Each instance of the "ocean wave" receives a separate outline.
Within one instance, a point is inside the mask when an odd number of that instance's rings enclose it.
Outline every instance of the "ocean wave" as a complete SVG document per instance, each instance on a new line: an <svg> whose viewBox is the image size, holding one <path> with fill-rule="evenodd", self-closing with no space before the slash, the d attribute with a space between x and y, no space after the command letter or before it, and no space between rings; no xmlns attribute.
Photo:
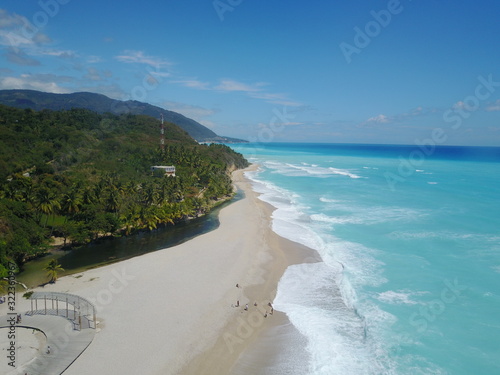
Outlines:
<svg viewBox="0 0 500 375"><path fill-rule="evenodd" d="M369 207L363 209L355 206L339 205L335 205L334 208L340 213L341 211L344 215L328 215L324 213L310 215L311 220L313 221L332 224L354 224L373 225L382 223L399 221L404 222L412 222L418 220L427 215L427 213L423 211L406 208L392 207Z"/></svg>
<svg viewBox="0 0 500 375"><path fill-rule="evenodd" d="M355 174L348 171L349 170L344 170L331 167L327 168L333 173L335 174L348 176L348 177L356 179L361 178L363 178L360 176Z"/></svg>
<svg viewBox="0 0 500 375"><path fill-rule="evenodd" d="M390 290L385 292L379 293L376 298L380 301L391 304L397 304L412 305L419 304L419 302L412 300L412 296L419 296L424 294L428 294L428 292L414 292L403 290L395 291Z"/></svg>
<svg viewBox="0 0 500 375"><path fill-rule="evenodd" d="M302 163L298 165L290 163L283 163L272 160L268 160L263 163L266 167L270 169L275 173L291 176L309 176L323 178L330 177L336 175L346 176L354 179L363 178L349 170L330 167L321 167L316 164Z"/></svg>
<svg viewBox="0 0 500 375"><path fill-rule="evenodd" d="M465 241L463 240L480 241L486 241L490 240L494 241L491 236L486 236L478 234L467 233L463 233L448 231L441 231L443 230L434 232L430 231L417 232L405 231L395 231L390 233L389 237L396 239L412 240L417 239L432 239L436 238L443 239Z"/></svg>
<svg viewBox="0 0 500 375"><path fill-rule="evenodd" d="M355 223L359 224L361 222L360 221L352 217L333 217L322 213L323 214L314 214L310 216L311 220L321 222L335 224L340 224Z"/></svg>
<svg viewBox="0 0 500 375"><path fill-rule="evenodd" d="M337 203L342 202L342 201L335 199L333 199L325 197L321 197L318 199L322 202L327 203Z"/></svg>
<svg viewBox="0 0 500 375"><path fill-rule="evenodd" d="M305 212L308 207L300 204L299 200L300 196L286 189L280 187L270 182L258 179L258 174L250 174L246 176L251 179L254 191L260 193L259 199L271 205L277 209L272 213L272 219L271 226L274 232L283 237L316 250L323 248L323 243L321 239L311 228L309 224L310 220L309 216Z"/></svg>
<svg viewBox="0 0 500 375"><path fill-rule="evenodd" d="M357 310L345 302L339 286L340 281L343 277L341 267L337 264L333 267L322 262L295 265L288 267L279 283L277 295L274 304L275 309L286 313L293 325L308 339L307 349L310 354L309 374L332 374L339 373L374 374L388 373L392 365L385 355L381 356L379 350L380 344L376 342L374 337L367 338L367 323L364 317L358 314ZM380 320L390 319L390 314L378 310Z"/></svg>
<svg viewBox="0 0 500 375"><path fill-rule="evenodd" d="M352 242L343 240L330 236L330 240L325 240L325 245L320 253L326 264L333 265L338 263L344 266L343 281L348 283L345 290L348 295L350 289L357 290L361 289L367 286L377 287L382 285L388 281L384 276L383 272L385 263L377 258L381 251L371 248L369 248L359 243ZM348 298L346 298L346 303L350 303Z"/></svg>

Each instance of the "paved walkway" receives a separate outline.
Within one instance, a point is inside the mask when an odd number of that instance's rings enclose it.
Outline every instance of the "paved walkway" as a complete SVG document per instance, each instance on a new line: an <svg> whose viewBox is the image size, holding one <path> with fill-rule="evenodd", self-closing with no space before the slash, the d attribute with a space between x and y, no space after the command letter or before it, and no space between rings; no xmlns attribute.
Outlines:
<svg viewBox="0 0 500 375"><path fill-rule="evenodd" d="M47 315L36 315L32 316L22 315L22 321L17 327L36 329L43 332L47 339L47 345L50 346L50 353L47 353L47 348L42 348L41 354L28 364L22 368L12 371L8 375L12 374L45 375L60 375L76 360L92 341L95 335L95 329L87 328L80 331L73 329L73 323L61 316ZM9 316L0 316L0 328L9 327L8 320Z"/></svg>

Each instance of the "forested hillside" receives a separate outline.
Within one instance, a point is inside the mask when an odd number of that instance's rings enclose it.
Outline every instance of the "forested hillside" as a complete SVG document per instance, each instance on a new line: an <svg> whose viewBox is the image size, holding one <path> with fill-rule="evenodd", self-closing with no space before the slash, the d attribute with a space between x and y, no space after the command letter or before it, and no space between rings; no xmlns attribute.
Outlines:
<svg viewBox="0 0 500 375"><path fill-rule="evenodd" d="M82 109L63 111L32 111L0 106L0 277L4 274L7 261L14 261L19 267L28 259L45 252L53 235L64 237L68 244L84 244L104 234L128 234L138 230L151 230L160 225L173 224L177 221L205 213L216 201L233 194L229 171L249 165L242 156L224 145L199 145L184 131L172 123L165 124L165 148L160 148L160 122L149 116L101 114ZM167 177L150 169L154 165L175 165L177 177Z"/></svg>
<svg viewBox="0 0 500 375"><path fill-rule="evenodd" d="M0 90L0 104L22 109L28 109L39 110L48 109L56 111L78 108L87 109L99 113L111 113L119 115L126 114L148 115L157 118L161 113L167 121L174 123L187 132L194 139L201 142L213 142L222 143L247 142L241 140L217 135L216 133L192 119L186 117L179 113L171 111L146 103L133 100L124 101L113 99L101 94L86 92L80 92L68 94L59 94L43 92L31 90Z"/></svg>

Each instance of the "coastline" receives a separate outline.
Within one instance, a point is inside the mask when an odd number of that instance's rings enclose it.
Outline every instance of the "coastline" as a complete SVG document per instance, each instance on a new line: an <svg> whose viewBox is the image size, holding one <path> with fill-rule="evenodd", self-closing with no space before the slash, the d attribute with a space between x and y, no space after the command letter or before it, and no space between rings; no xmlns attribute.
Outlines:
<svg viewBox="0 0 500 375"><path fill-rule="evenodd" d="M60 278L57 282L34 290L65 292L79 295L92 301L97 307L98 328L94 341L64 373L70 375L81 375L89 373L128 374L228 374L251 346L274 327L286 324L286 315L277 312L264 318L265 311L270 312L267 303L273 301L280 278L290 264L301 263L308 257L315 257L314 251L277 235L271 229L272 206L259 200L244 172L256 167L254 166L233 172L233 183L245 193L245 198L223 208L219 214L220 228L176 246L80 273ZM29 310L29 302L18 293L18 311ZM238 299L241 307L233 307ZM248 303L248 312L242 308ZM0 315L5 313L0 306Z"/></svg>
<svg viewBox="0 0 500 375"><path fill-rule="evenodd" d="M257 251L255 259L261 258L256 270L248 273L250 282L242 288L240 305L244 305L248 300L249 304L248 313L241 309L230 317L213 346L193 359L180 373L188 375L193 374L205 375L220 374L244 374L247 369L247 362L252 362L249 366L257 373L261 373L259 369L269 364L279 354L274 342L270 345L266 345L266 350L263 358L258 356L263 353L256 350L262 340L269 341L268 334L275 331L286 327L295 334L300 335L291 324L285 314L278 311L271 315L266 303L272 303L276 295L279 280L289 265L301 263L308 261L320 261L319 255L313 250L303 245L277 235L271 228L272 214L275 209L272 205L262 201L258 198L260 194L253 191L250 180L244 176L244 172L256 170L258 165L253 165L246 169L238 171L233 175L233 181L239 189L244 190L245 200L252 208L254 218L259 220L254 246ZM257 302L258 306L253 306L253 302ZM262 317L267 312L267 318Z"/></svg>

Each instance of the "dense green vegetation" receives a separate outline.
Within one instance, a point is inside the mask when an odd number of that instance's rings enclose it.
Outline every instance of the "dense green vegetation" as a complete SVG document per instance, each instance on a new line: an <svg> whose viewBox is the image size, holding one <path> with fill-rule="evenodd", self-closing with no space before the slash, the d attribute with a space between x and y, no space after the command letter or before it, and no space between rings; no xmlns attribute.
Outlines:
<svg viewBox="0 0 500 375"><path fill-rule="evenodd" d="M21 267L26 260L44 253L50 244L51 236L63 237L67 245L84 244L103 235L129 234L138 230L149 230L205 213L219 200L231 196L233 192L229 171L249 165L242 156L224 145L198 145L185 131L170 123L165 124L165 148L159 148L159 121L149 116L101 114L82 109L63 111L32 111L0 106L0 276L4 275L7 262L12 261ZM176 177L166 177L161 173L150 171L152 165L176 165Z"/></svg>
<svg viewBox="0 0 500 375"><path fill-rule="evenodd" d="M99 113L127 114L146 115L158 118L162 113L166 121L173 123L177 125L188 133L194 139L201 142L242 142L242 140L219 136L211 130L192 119L186 117L181 114L171 111L147 103L131 100L127 101L123 101L112 99L101 94L86 92L81 92L66 94L59 94L49 93L31 90L0 90L0 104L21 109L29 108L37 111L47 109L56 111L65 110L69 110L73 108L84 108Z"/></svg>

